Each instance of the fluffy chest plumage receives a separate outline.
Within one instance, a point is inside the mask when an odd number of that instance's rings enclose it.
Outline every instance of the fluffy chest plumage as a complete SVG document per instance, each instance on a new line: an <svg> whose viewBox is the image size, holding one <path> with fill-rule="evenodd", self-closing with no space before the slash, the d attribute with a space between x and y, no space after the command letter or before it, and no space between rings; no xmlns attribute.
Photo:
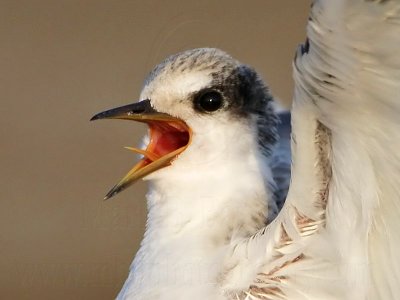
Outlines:
<svg viewBox="0 0 400 300"><path fill-rule="evenodd" d="M235 159L225 164L216 164L212 167L204 163L195 168L189 168L184 171L184 164L178 164L154 174L151 178L150 191L147 196L149 209L147 228L141 247L132 265L130 274L120 295L122 299L226 299L221 284L224 274L231 265L230 258L235 241L248 237L265 225L267 210L266 206L268 197L263 173L255 156L237 160ZM248 284L254 277L245 277L242 284ZM247 151L248 154L253 155L253 151Z"/></svg>

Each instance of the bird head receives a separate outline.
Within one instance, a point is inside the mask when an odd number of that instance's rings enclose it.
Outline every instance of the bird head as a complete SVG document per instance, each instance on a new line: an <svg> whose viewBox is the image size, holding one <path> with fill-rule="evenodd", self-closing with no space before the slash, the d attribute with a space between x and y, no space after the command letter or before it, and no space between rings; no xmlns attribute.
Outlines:
<svg viewBox="0 0 400 300"><path fill-rule="evenodd" d="M235 126L253 132L262 153L269 154L272 146L276 140L276 124L277 120L271 104L272 99L265 85L258 75L252 68L242 64L221 50L210 48L200 48L182 52L169 57L152 70L145 81L140 97L141 101L105 111L95 115L91 120L104 119L117 119L132 120L146 123L149 127L148 140L144 149L129 148L143 156L140 160L117 185L112 188L105 198L110 198L126 188L136 181L163 168L167 168L174 164L185 153L196 148L200 156L211 152L229 156L229 151L245 141L241 141L240 132L235 132ZM228 133L229 139L224 138Z"/></svg>

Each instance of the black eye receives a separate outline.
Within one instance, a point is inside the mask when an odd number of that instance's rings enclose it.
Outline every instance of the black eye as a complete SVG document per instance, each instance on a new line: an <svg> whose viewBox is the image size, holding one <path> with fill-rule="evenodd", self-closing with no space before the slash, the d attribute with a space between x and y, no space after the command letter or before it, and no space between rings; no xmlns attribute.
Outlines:
<svg viewBox="0 0 400 300"><path fill-rule="evenodd" d="M204 111L208 112L212 112L217 110L222 107L223 100L222 96L219 92L213 91L208 91L199 95L196 100L196 105L198 109Z"/></svg>

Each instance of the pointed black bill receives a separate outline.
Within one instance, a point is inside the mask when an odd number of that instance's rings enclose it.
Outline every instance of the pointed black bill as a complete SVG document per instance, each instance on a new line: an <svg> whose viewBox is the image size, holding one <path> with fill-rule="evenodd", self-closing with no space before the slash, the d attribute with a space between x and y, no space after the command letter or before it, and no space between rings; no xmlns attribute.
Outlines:
<svg viewBox="0 0 400 300"><path fill-rule="evenodd" d="M93 116L90 121L101 119L120 119L140 121L153 120L167 121L174 117L172 117L170 115L156 111L151 105L150 100L146 99L135 103L115 108L101 112Z"/></svg>

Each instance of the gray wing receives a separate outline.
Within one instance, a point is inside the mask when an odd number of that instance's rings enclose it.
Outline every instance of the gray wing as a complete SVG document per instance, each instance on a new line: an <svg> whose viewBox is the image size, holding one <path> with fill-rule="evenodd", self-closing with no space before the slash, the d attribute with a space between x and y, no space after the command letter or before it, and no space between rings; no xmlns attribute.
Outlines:
<svg viewBox="0 0 400 300"><path fill-rule="evenodd" d="M279 137L277 144L272 155L270 165L275 185L272 185L273 197L269 204L269 213L268 220L272 221L280 211L285 201L289 189L291 169L291 147L290 143L291 129L291 117L290 112L283 112L278 114L280 122L277 128Z"/></svg>

